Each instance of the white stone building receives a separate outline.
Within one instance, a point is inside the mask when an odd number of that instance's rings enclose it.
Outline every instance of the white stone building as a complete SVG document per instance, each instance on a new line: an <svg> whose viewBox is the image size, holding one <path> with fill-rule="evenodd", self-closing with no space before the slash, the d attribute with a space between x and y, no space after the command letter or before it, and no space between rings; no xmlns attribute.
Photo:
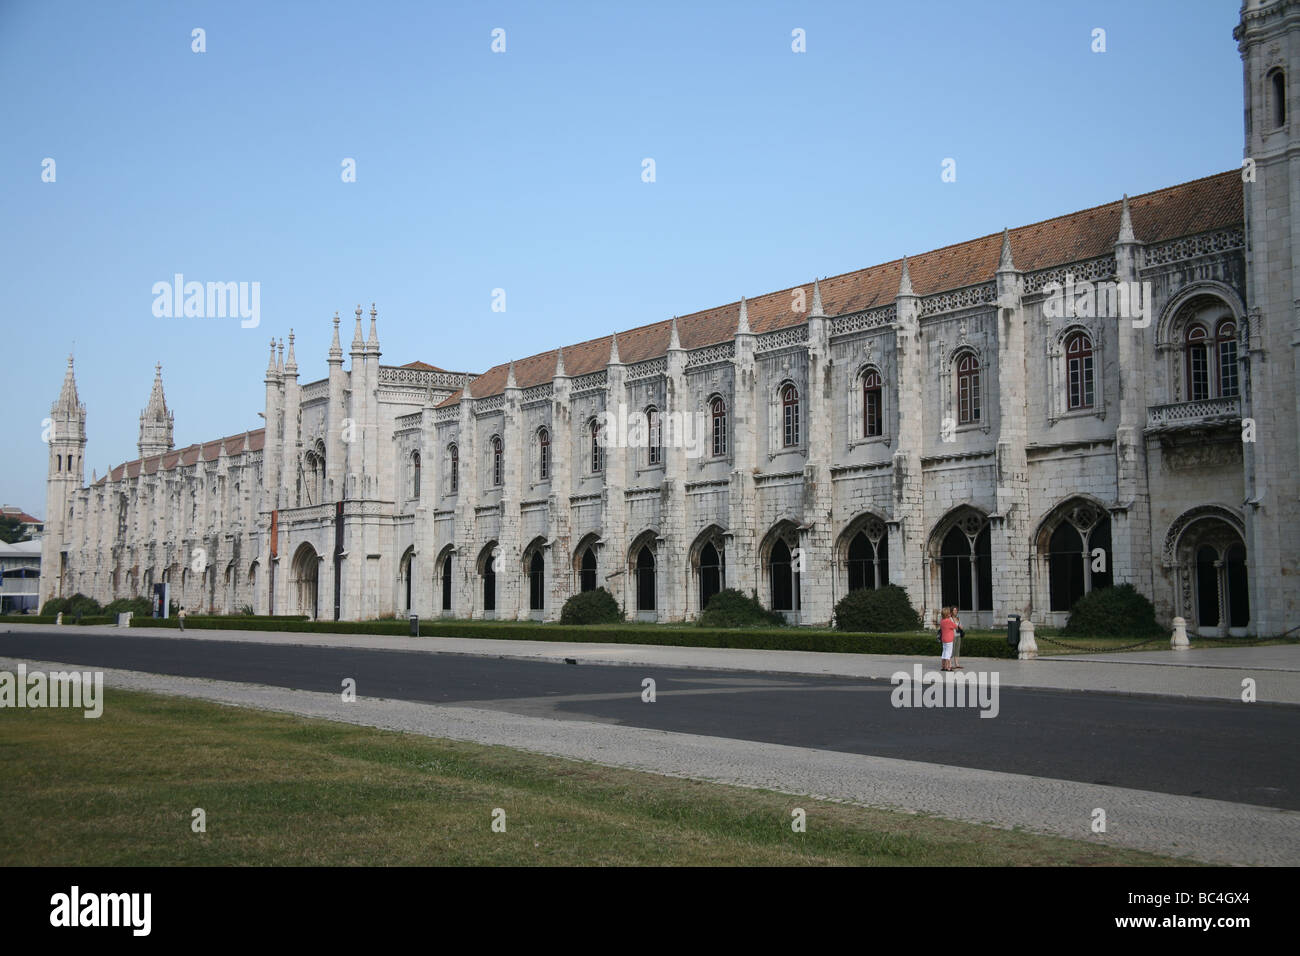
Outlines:
<svg viewBox="0 0 1300 956"><path fill-rule="evenodd" d="M849 588L900 583L930 619L941 604L959 604L965 624L996 625L1013 612L1058 625L1076 598L1091 588L1129 581L1152 599L1164 621L1181 614L1201 634L1277 634L1300 623L1299 300L1294 282L1300 271L1300 126L1290 110L1300 58L1300 0L1249 1L1236 34L1246 72L1246 167L900 260L505 363L476 376L423 365L382 366L373 306L366 341L359 306L347 371L335 321L327 378L299 386L292 336L266 369L266 427L177 450L159 376L141 422L139 457L84 485L85 414L69 367L54 413L42 595L134 596L163 578L190 610L302 613L329 620L407 614L554 620L569 594L604 585L632 616L662 621L690 620L718 587L739 587L803 624L824 624ZM608 438L639 412L649 426L628 445Z"/></svg>

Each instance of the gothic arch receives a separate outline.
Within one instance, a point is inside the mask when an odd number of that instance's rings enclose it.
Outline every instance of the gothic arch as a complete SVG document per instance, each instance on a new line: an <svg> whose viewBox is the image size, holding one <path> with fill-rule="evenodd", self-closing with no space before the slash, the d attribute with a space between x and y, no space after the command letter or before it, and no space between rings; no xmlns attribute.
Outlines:
<svg viewBox="0 0 1300 956"><path fill-rule="evenodd" d="M440 597L436 606L441 613L451 612L454 605L454 593L453 560L456 550L454 543L444 546L438 553L434 563L434 579L435 589Z"/></svg>
<svg viewBox="0 0 1300 956"><path fill-rule="evenodd" d="M1166 568L1172 570L1175 583L1174 614L1184 618L1197 633L1208 636L1246 635L1249 631L1250 617L1246 539L1244 521L1236 510L1220 505L1205 505L1187 510L1171 524L1164 541L1163 556Z"/></svg>
<svg viewBox="0 0 1300 956"><path fill-rule="evenodd" d="M688 561L692 586L687 590L687 614L702 612L706 607L709 599L727 586L726 577L727 533L720 525L714 523L709 525L699 532L688 550Z"/></svg>
<svg viewBox="0 0 1300 956"><path fill-rule="evenodd" d="M889 584L889 539L888 520L877 511L865 511L849 521L837 537L834 552L834 563L837 582L844 585L842 592L837 588L837 593L847 593L861 587L876 588Z"/></svg>
<svg viewBox="0 0 1300 956"><path fill-rule="evenodd" d="M305 541L295 552L291 564L291 581L294 604L294 613L303 614L314 620L318 617L318 578L320 559L313 547Z"/></svg>
<svg viewBox="0 0 1300 956"><path fill-rule="evenodd" d="M927 555L930 573L929 578L928 603L932 609L942 606L955 606L962 611L971 611L989 619L975 622L986 626L991 623L991 612L993 608L993 575L991 557L991 532L988 513L970 504L962 504L951 509L935 525L927 541Z"/></svg>
<svg viewBox="0 0 1300 956"><path fill-rule="evenodd" d="M497 540L493 539L485 544L479 553L476 562L476 570L481 583L481 601L480 606L485 615L490 613L495 616L497 605L497 572L500 567L500 551Z"/></svg>
<svg viewBox="0 0 1300 956"><path fill-rule="evenodd" d="M1156 323L1154 338L1157 350L1178 347L1180 329L1190 315L1216 303L1223 305L1239 324L1245 317L1245 308L1239 294L1230 285L1214 280L1199 280L1182 289L1167 302Z"/></svg>
<svg viewBox="0 0 1300 956"><path fill-rule="evenodd" d="M1113 560L1112 533L1109 508L1092 494L1076 493L1056 503L1040 520L1031 539L1031 585L1034 595L1046 595L1048 613L1064 614L1069 612L1075 602L1085 594L1113 583ZM1049 622L1063 625L1063 618Z"/></svg>

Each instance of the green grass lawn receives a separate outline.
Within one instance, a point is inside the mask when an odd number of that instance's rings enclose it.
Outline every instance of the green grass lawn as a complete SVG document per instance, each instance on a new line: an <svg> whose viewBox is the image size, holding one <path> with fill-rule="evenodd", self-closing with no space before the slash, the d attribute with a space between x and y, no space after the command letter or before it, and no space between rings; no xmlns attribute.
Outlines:
<svg viewBox="0 0 1300 956"><path fill-rule="evenodd" d="M0 713L0 863L7 865L955 865L1166 865L1183 863L1133 851L903 813L878 811L755 790L695 782L488 747L166 696L112 690L102 718L88 721L76 710L6 710ZM206 810L207 833L191 832L191 811ZM807 832L791 831L791 810L807 811ZM493 809L506 810L506 833L491 831Z"/></svg>

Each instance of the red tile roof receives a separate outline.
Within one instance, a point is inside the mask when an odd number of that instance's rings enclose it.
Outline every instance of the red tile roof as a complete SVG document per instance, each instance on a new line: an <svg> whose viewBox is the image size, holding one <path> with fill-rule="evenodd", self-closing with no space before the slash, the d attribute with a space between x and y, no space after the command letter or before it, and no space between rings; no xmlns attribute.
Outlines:
<svg viewBox="0 0 1300 956"><path fill-rule="evenodd" d="M187 466L195 464L200 458L206 462L214 461L219 457L223 443L228 455L236 455L246 451L258 451L264 447L265 428L254 430L200 444L195 444L147 458L128 461L113 468L98 483L121 480L124 476L134 478L141 474L150 475L156 474L160 469L165 471L174 469L179 464Z"/></svg>
<svg viewBox="0 0 1300 956"><path fill-rule="evenodd" d="M1130 212L1136 239L1146 243L1161 242L1243 223L1243 196L1239 170L1232 170L1130 198ZM1122 201L1113 202L1009 230L1014 263L1021 272L1031 272L1111 254L1118 234ZM1001 232L916 255L906 260L915 294L925 296L991 281L1000 262ZM893 302L899 289L902 261L896 260L820 281L824 312L831 316L857 312ZM747 318L753 333L760 334L806 323L808 312L793 312L794 290L804 289L806 311L811 305L811 282L747 300ZM681 346L689 350L732 340L739 314L739 301L677 318ZM617 333L620 359L629 365L664 355L669 342L671 319ZM577 376L605 368L610 352L611 335L563 347L566 374ZM515 360L516 384L523 389L554 378L556 350ZM469 384L470 394L477 399L502 393L509 363L494 366ZM439 408L459 404L460 392L441 402Z"/></svg>

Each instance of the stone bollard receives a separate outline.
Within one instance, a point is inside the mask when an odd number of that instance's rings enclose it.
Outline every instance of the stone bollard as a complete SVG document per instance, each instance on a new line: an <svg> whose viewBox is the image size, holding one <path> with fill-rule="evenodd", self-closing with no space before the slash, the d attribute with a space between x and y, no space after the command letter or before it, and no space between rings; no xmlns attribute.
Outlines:
<svg viewBox="0 0 1300 956"><path fill-rule="evenodd" d="M1037 658L1038 650L1034 635L1035 627L1033 623L1026 618L1020 623L1020 638L1018 646L1018 659L1023 660L1032 660Z"/></svg>
<svg viewBox="0 0 1300 956"><path fill-rule="evenodd" d="M117 627L122 628L129 628L133 612L124 612L117 615Z"/></svg>
<svg viewBox="0 0 1300 956"><path fill-rule="evenodd" d="M1190 648L1190 644L1186 632L1186 620L1182 617L1174 617L1172 623L1171 649L1176 650L1186 650Z"/></svg>
<svg viewBox="0 0 1300 956"><path fill-rule="evenodd" d="M63 612L59 612L56 616L56 625L63 625Z"/></svg>

